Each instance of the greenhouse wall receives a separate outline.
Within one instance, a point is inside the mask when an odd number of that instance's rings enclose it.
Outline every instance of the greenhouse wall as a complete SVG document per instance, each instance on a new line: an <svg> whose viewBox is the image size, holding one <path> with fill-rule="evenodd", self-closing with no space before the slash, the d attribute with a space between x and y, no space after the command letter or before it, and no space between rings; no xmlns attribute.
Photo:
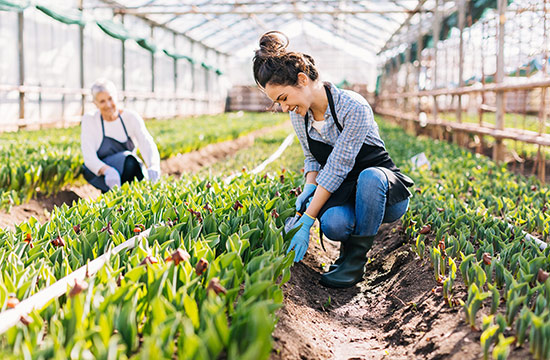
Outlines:
<svg viewBox="0 0 550 360"><path fill-rule="evenodd" d="M89 95L89 88L97 78L106 78L113 81L119 92L119 101L124 105L137 111L147 118L223 112L228 85L224 74L225 56L201 44L167 29L152 25L138 17L114 15L104 8L84 14L85 26L65 23L57 20L35 7L29 6L23 11L0 11L0 42L4 48L0 55L0 110L4 116L0 120L0 130L16 130L23 127L36 128L47 126L65 126L78 123L83 113L96 110ZM127 29L132 38L125 41L110 36L97 25L96 20L109 19ZM190 60L169 56L163 49L187 56ZM137 43L137 39L145 39L152 47L147 49ZM22 29L22 58L19 52L19 33ZM80 34L82 28L82 65L80 61ZM24 67L20 73L20 60ZM83 78L81 82L81 65L83 69Z"/></svg>

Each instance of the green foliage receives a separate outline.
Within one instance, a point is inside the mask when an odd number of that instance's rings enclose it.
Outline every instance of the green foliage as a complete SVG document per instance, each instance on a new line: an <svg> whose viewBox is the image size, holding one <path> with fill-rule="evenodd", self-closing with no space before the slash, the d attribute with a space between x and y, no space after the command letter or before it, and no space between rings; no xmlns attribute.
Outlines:
<svg viewBox="0 0 550 360"><path fill-rule="evenodd" d="M8 209L12 206L26 202L38 194L51 195L56 193L67 184L84 181L80 176L83 160L80 148L80 127L65 129L53 129L0 134L0 208ZM186 153L216 142L233 139L257 129L282 122L287 116L270 114L254 114L238 112L212 116L208 115L191 118L180 118L165 120L150 120L146 124L158 147L161 159L165 159L180 153Z"/></svg>

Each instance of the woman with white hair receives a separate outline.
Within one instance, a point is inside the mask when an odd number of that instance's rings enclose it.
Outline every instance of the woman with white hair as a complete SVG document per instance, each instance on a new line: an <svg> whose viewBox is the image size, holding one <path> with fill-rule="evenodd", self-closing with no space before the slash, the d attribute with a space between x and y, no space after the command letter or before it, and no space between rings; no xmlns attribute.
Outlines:
<svg viewBox="0 0 550 360"><path fill-rule="evenodd" d="M98 110L93 113L87 113L82 117L81 128L81 147L84 159L84 176L87 181L104 193L116 186L135 179L142 180L145 176L152 181L156 181L160 175L160 156L156 145L152 137L146 128L143 119L135 112L127 109L123 110L117 107L117 93L114 84L110 81L103 79L98 79L93 85L91 89L93 100ZM144 174L142 161L137 156L134 141L137 142L141 154L147 166L147 170Z"/></svg>

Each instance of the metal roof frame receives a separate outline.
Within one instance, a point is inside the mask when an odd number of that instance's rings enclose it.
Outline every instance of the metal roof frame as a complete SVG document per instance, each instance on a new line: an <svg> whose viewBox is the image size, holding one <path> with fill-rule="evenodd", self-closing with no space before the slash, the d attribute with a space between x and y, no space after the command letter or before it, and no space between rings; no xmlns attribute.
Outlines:
<svg viewBox="0 0 550 360"><path fill-rule="evenodd" d="M309 22L376 55L395 45L404 30L408 27L415 14L432 11L435 0L317 0L313 1L299 0L235 0L231 1L211 0L144 0L137 4L135 0L100 0L105 4L105 8L113 8L114 13L138 16L156 26L164 27L177 34L183 35L194 41L228 55L248 45L266 31L274 29L293 20ZM242 26L247 20L253 23L253 28L259 31L250 31ZM239 41L243 46L235 46ZM345 25L339 27L338 21Z"/></svg>

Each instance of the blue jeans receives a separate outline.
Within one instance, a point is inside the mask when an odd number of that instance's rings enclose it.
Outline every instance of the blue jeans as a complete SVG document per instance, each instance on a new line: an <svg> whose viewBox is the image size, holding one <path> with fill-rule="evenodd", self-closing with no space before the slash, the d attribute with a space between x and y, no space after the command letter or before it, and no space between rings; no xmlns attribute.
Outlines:
<svg viewBox="0 0 550 360"><path fill-rule="evenodd" d="M329 239L337 241L346 241L351 234L362 236L372 236L376 234L381 224L395 221L403 216L407 210L409 203L409 198L390 206L386 206L386 195L388 187L388 182L385 174L380 170L376 168L368 168L362 171L358 179L356 196L356 200L342 205L329 208L325 212L320 219L321 229Z"/></svg>

